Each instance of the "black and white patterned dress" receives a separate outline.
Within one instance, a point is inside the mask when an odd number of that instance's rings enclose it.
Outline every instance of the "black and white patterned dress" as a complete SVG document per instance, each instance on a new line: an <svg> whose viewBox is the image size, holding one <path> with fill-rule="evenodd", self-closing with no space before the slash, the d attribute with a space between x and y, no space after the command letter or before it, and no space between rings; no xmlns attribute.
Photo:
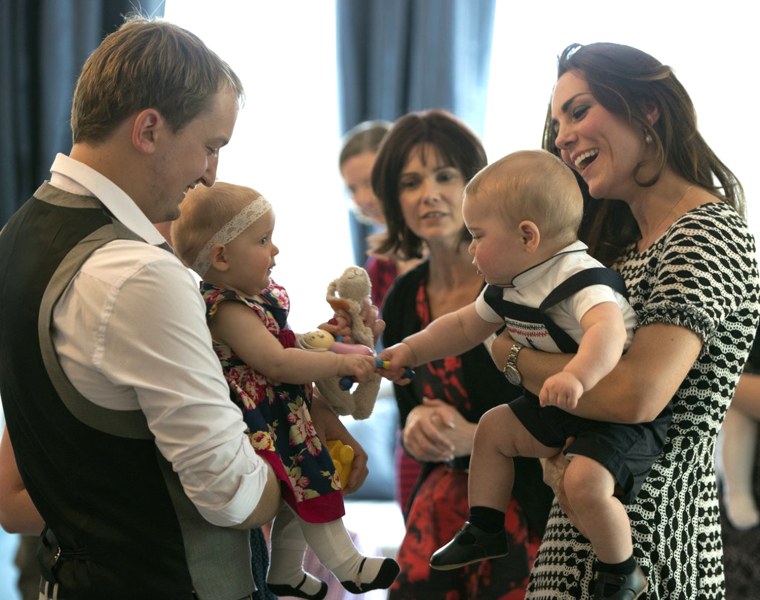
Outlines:
<svg viewBox="0 0 760 600"><path fill-rule="evenodd" d="M753 341L760 314L759 286L754 241L745 221L726 203L712 202L696 208L680 218L659 241L640 254L632 247L616 266L625 281L641 326L659 322L678 325L694 331L703 339L702 351L673 400L673 415L662 457L656 462L636 501L628 507L634 539L634 555L651 582L647 599L722 599L725 593L720 520L714 464L714 453L717 435ZM527 598L531 600L588 599L595 557L588 541L573 528L555 502L531 577Z"/></svg>

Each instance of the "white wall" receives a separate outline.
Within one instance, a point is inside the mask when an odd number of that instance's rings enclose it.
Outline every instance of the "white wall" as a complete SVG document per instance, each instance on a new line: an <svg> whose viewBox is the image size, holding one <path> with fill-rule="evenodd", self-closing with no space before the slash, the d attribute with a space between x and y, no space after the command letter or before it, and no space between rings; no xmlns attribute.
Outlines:
<svg viewBox="0 0 760 600"><path fill-rule="evenodd" d="M210 3L205 0L167 0L164 17L194 32L232 67L242 80L246 93L245 104L239 116L231 143L221 151L218 179L251 187L265 195L273 204L277 219L274 240L281 250L272 277L288 289L291 299L290 325L297 331L311 330L331 316L332 312L325 299L328 284L353 262L347 211L349 203L340 178L337 163L340 146L338 116L334 1L330 0L220 0Z"/></svg>
<svg viewBox="0 0 760 600"><path fill-rule="evenodd" d="M760 237L760 210L757 199L760 187L753 127L757 112L757 64L760 57L756 40L758 22L751 3L740 0L707 1L703 0L662 0L658 2L622 2L618 0L587 0L577 3L543 0L516 4L509 0L497 0L489 96L484 141L491 161L516 149L540 147L544 119L556 74L557 56L569 43L614 42L636 46L672 67L694 101L702 134L720 158L734 171L745 187L749 216L756 236Z"/></svg>
<svg viewBox="0 0 760 600"><path fill-rule="evenodd" d="M274 278L289 289L292 301L291 325L298 331L310 329L330 315L324 300L325 286L353 260L346 211L348 204L336 165L339 148L334 0L217 0L212 6L204 0L167 0L165 16L195 32L232 65L243 80L249 98L240 115L232 143L222 151L219 178L254 187L271 199L278 215L275 239L281 250ZM483 140L491 160L518 149L539 147L546 110L556 75L556 56L571 42L613 41L637 46L673 67L695 102L702 132L709 144L745 185L750 221L760 237L760 213L755 198L760 191L760 180L752 141L758 51L755 44L756 20L746 0L724 0L718 3L701 0L667 0L637 3L608 0L587 0L577 3L555 0L512 1L497 0L491 75Z"/></svg>

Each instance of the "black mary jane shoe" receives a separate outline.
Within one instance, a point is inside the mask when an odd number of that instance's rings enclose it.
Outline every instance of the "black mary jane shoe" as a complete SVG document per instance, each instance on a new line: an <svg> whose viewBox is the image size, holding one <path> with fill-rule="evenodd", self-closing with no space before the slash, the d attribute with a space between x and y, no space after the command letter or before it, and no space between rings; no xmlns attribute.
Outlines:
<svg viewBox="0 0 760 600"><path fill-rule="evenodd" d="M432 569L441 570L453 570L480 561L507 556L509 552L509 542L505 529L495 533L488 533L466 521L465 524L450 542L435 552L431 557L429 564Z"/></svg>
<svg viewBox="0 0 760 600"><path fill-rule="evenodd" d="M597 571L594 581L594 600L635 600L642 597L646 592L648 588L648 582L641 568L637 565L634 571L627 575L602 571Z"/></svg>
<svg viewBox="0 0 760 600"><path fill-rule="evenodd" d="M328 590L328 584L322 580L320 588L315 594L309 594L302 590L301 587L307 580L307 575L304 574L303 578L297 586L293 586L286 584L273 584L267 583L267 587L271 593L277 596L291 596L301 598L308 600L323 600L327 594Z"/></svg>
<svg viewBox="0 0 760 600"><path fill-rule="evenodd" d="M345 589L354 594L360 594L377 589L388 589L401 571L397 562L391 558L385 558L375 578L370 582L360 582L360 576L367 557L361 560L360 566L354 581L340 581Z"/></svg>

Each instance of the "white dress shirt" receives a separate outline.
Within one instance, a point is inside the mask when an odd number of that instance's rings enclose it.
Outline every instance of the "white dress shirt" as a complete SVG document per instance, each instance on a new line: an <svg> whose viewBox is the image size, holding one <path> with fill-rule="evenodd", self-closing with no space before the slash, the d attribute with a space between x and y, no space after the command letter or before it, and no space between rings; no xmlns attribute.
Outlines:
<svg viewBox="0 0 760 600"><path fill-rule="evenodd" d="M51 185L72 193L97 197L121 223L149 243L116 239L93 252L68 286L55 309L53 320L53 340L63 369L75 388L93 403L114 410L142 410L159 449L178 474L185 492L205 519L216 525L229 526L242 522L251 513L262 494L267 474L265 462L255 454L246 436L241 411L229 399L229 389L215 354L205 318L205 307L194 277L174 255L154 245L165 242L161 235L124 191L93 169L60 153L52 165Z"/></svg>

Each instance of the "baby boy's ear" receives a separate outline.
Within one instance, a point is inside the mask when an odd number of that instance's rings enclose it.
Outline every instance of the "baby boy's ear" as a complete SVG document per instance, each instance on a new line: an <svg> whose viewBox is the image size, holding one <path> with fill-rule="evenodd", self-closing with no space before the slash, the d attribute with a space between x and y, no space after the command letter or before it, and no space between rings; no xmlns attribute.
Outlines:
<svg viewBox="0 0 760 600"><path fill-rule="evenodd" d="M538 226L533 221L527 220L523 220L518 227L523 244L527 251L532 252L537 249L541 238Z"/></svg>

